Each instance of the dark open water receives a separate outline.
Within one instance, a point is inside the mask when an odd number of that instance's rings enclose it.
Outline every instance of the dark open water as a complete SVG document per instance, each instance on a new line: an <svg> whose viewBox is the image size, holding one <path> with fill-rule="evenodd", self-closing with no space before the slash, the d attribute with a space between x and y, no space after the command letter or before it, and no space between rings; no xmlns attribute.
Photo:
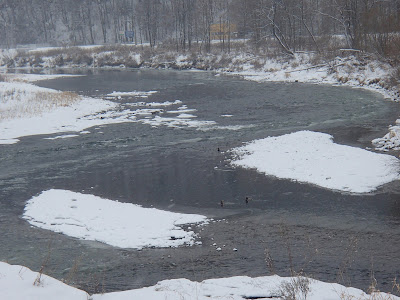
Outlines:
<svg viewBox="0 0 400 300"><path fill-rule="evenodd" d="M380 95L358 89L318 85L250 82L233 77L217 77L209 73L143 70L123 71L80 71L88 76L40 82L40 86L74 91L91 96L101 97L114 91L159 91L147 99L118 99L120 103L141 101L156 102L180 100L190 108L194 108L198 120L216 121L219 126L250 125L239 130L216 129L205 131L188 128L153 127L138 123L125 123L88 129L92 133L69 139L47 140L42 138L57 135L24 137L18 144L0 146L0 260L39 269L50 246L51 258L44 272L92 292L119 290L151 285L162 279L185 277L196 280L237 275L261 276L271 274L265 263L265 248L272 254L276 274L288 275L291 267L297 272L302 269L308 274L325 281L336 281L366 289L370 281L370 270L374 271L380 289L390 291L392 278L400 275L400 186L398 182L391 183L368 195L348 195L308 185L267 177L251 170L233 169L229 166L230 153L226 151L247 141L306 129L333 134L336 142L364 148L371 146L370 140L384 135L399 115L398 104L383 99ZM198 229L203 245L173 249L146 249L142 251L115 248L93 242L81 241L37 228L32 228L21 218L26 200L51 187L93 194L111 199L174 211L204 214L219 221ZM244 200L247 195L253 199L247 207ZM224 248L222 252L216 252L213 243ZM225 208L219 208L220 199L225 201ZM70 271L75 263L78 272Z"/></svg>

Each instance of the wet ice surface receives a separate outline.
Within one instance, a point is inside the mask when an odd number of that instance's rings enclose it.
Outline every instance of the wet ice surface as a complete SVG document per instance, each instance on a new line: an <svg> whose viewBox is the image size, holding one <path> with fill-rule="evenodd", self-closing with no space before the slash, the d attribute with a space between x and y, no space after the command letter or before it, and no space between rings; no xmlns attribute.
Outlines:
<svg viewBox="0 0 400 300"><path fill-rule="evenodd" d="M387 126L397 118L397 104L385 101L377 94L347 88L293 84L260 84L232 78L216 77L206 73L184 73L140 70L123 72L100 72L91 76L44 82L40 85L62 90L74 90L89 96L104 97L113 92L158 91L145 98L126 96L111 100L123 105L137 102L156 103L183 101L173 106L153 107L195 115L189 120L216 122L215 128L206 131L186 126L175 128L138 122L93 127L76 137L47 140L42 138L55 138L61 134L22 138L19 143L0 147L0 226L1 230L0 259L39 270L50 246L51 258L47 268L49 274L59 278L71 277L79 286L92 291L127 289L153 284L162 279L185 277L194 280L238 275L261 276L270 274L265 262L265 249L268 248L275 263L275 271L281 275L288 275L290 266L287 250L289 242L295 270L302 269L322 280L335 281L366 289L370 280L371 260L381 290L391 290L391 281L398 273L400 262L399 222L400 218L399 185L395 182L384 186L375 193L361 196L342 194L304 184L267 177L252 170L234 169L228 164L231 158L227 150L249 141L306 129L333 134L335 143L368 148L372 139L385 133ZM64 189L176 212L201 214L216 218L216 222L201 228L193 228L199 235L203 245L170 249L145 249L141 251L114 248L100 243L76 240L63 235L31 227L21 218L26 201L41 192L53 188ZM150 114L141 119L155 121L159 117L175 117L173 113ZM245 205L245 196L250 198L249 204ZM78 272L73 272L73 265L77 265ZM224 200L224 207L220 208L220 200ZM224 126L236 129L227 131Z"/></svg>

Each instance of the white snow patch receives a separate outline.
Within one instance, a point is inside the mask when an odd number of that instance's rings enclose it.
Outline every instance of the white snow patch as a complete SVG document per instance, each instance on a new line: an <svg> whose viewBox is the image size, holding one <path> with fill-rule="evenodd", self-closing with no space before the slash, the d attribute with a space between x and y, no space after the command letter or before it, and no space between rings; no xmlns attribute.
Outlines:
<svg viewBox="0 0 400 300"><path fill-rule="evenodd" d="M55 279L44 274L41 275L40 280L40 284L34 285L35 280L39 277L39 273L31 271L31 270L25 267L16 265L10 265L0 261L0 289L1 299L16 300L35 299L48 300L52 299L63 300L87 300L89 295L85 292L67 285Z"/></svg>
<svg viewBox="0 0 400 300"><path fill-rule="evenodd" d="M205 131L214 130L227 130L236 131L248 128L252 128L256 126L254 124L250 124L248 125L232 125L220 126L216 126L200 128L199 130Z"/></svg>
<svg viewBox="0 0 400 300"><path fill-rule="evenodd" d="M34 197L27 202L23 216L32 225L45 229L63 233L69 236L81 239L97 241L121 248L166 247L176 247L182 245L193 245L195 235L193 231L185 231L178 225L206 222L206 217L201 215L173 213L152 208L146 208L129 203L121 203L91 195L64 190L52 190L42 192L39 196Z"/></svg>
<svg viewBox="0 0 400 300"><path fill-rule="evenodd" d="M189 118L169 118L158 116L156 116L152 119L144 119L138 120L141 122L155 127L164 125L165 126L175 128L180 128L184 127L195 128L199 129L206 128L212 126L216 124L216 122L212 121L198 121L192 120Z"/></svg>
<svg viewBox="0 0 400 300"><path fill-rule="evenodd" d="M0 144L14 144L20 141L17 139L0 139Z"/></svg>
<svg viewBox="0 0 400 300"><path fill-rule="evenodd" d="M54 109L40 114L36 116L30 116L0 121L0 135L2 139L0 143L13 139L24 136L58 133L58 132L79 131L90 127L99 125L125 122L129 122L128 116L124 115L120 115L110 112L104 115L103 117L99 116L100 112L114 109L117 104L107 101L98 99L86 98L81 98L83 99L69 106L58 107Z"/></svg>
<svg viewBox="0 0 400 300"><path fill-rule="evenodd" d="M396 150L400 150L400 119L399 119L397 120L396 121L396 125L392 126L389 127L389 131L384 137L375 139L372 142L375 146L377 150L383 151Z"/></svg>
<svg viewBox="0 0 400 300"><path fill-rule="evenodd" d="M114 97L120 97L131 96L136 97L147 98L151 95L156 93L159 91L138 91L126 92L121 92L115 91L107 95L107 96Z"/></svg>
<svg viewBox="0 0 400 300"><path fill-rule="evenodd" d="M161 103L157 102L146 103L147 106L158 107L162 107L174 105L180 104L183 102L180 100L176 100L172 102L170 101L166 101Z"/></svg>
<svg viewBox="0 0 400 300"><path fill-rule="evenodd" d="M62 135L54 137L44 138L45 139L50 140L63 139L77 137L80 135L72 134L70 135Z"/></svg>
<svg viewBox="0 0 400 300"><path fill-rule="evenodd" d="M298 278L273 276L251 278L246 276L239 276L227 278L212 279L196 282L185 279L177 279L160 281L156 285L132 290L117 292L89 295L84 291L74 288L46 275L41 275L41 282L40 286L32 285L40 274L25 267L0 262L0 288L4 299L20 300L31 299L51 300L55 299L66 300L84 300L88 299L97 300L121 300L142 299L163 300L168 299L197 300L210 300L225 299L240 300L262 298L273 298L280 299L282 285L286 283L295 283ZM361 290L333 283L327 283L312 279L308 279L309 284L308 300L330 300L353 299L363 300L382 299L399 300L399 297L381 292L375 292L369 295ZM304 299L304 294L297 290L296 299Z"/></svg>
<svg viewBox="0 0 400 300"><path fill-rule="evenodd" d="M171 299L194 300L227 299L234 300L257 299L282 299L280 291L282 284L294 282L296 280L289 277L280 277L276 275L253 278L243 276L215 279L210 279L199 282L194 282L187 279L182 279L164 280L153 286L127 291L93 295L93 300L112 300L145 299L160 300ZM366 300L369 299L385 299L398 300L400 298L392 295L377 292L372 295L368 295L359 289L345 287L341 285L333 283L325 283L320 281L309 279L309 286L310 290L307 296L307 300L331 300L352 299ZM298 290L296 294L296 299L303 299L304 295Z"/></svg>
<svg viewBox="0 0 400 300"><path fill-rule="evenodd" d="M196 118L197 116L191 114L183 113L181 114L180 114L176 117L178 118L185 119Z"/></svg>
<svg viewBox="0 0 400 300"><path fill-rule="evenodd" d="M62 78L75 77L81 77L86 75L61 74L53 74L49 75L43 74L6 74L6 80L9 81L14 82L12 81L21 82L33 82L45 80L49 80Z"/></svg>
<svg viewBox="0 0 400 300"><path fill-rule="evenodd" d="M55 90L38 87L31 84L14 82L0 82L0 94L1 98L0 107L0 144L6 144L15 143L19 137L32 135L47 134L74 131L76 132L93 126L125 122L131 122L134 115L133 111L126 110L122 112L117 112L118 104L106 100L90 98L78 96L71 96ZM72 97L70 101L68 97Z"/></svg>
<svg viewBox="0 0 400 300"><path fill-rule="evenodd" d="M260 172L280 178L313 184L330 189L354 193L367 193L377 189L381 185L400 179L400 161L392 156L370 152L366 150L333 143L333 137L327 134L307 131L301 131L277 137L270 137L252 142L231 151L239 156L231 162L235 166L247 168L253 168Z"/></svg>
<svg viewBox="0 0 400 300"><path fill-rule="evenodd" d="M195 112L198 110L196 109L182 109L178 108L178 110L175 110L167 111L167 113L174 114L188 113Z"/></svg>

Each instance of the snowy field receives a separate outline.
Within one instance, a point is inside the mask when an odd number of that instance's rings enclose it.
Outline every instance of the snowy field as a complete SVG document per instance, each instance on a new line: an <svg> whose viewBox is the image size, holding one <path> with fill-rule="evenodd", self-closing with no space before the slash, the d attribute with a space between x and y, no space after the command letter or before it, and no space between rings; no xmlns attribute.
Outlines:
<svg viewBox="0 0 400 300"><path fill-rule="evenodd" d="M270 299L283 300L293 291L297 299L318 300L341 300L345 299L360 300L399 300L400 298L386 293L375 292L369 295L358 289L345 287L341 285L332 283L325 283L320 281L299 277L295 278L274 276L269 276L253 278L243 276L227 278L205 280L201 282L195 282L185 279L164 280L153 286L138 289L119 292L90 295L83 291L69 286L48 276L34 272L25 267L0 262L0 293L2 299L13 300L37 299L44 300L122 300L142 299L161 300L196 300L225 299L234 300L257 299ZM304 287L304 292L300 291L300 287Z"/></svg>
<svg viewBox="0 0 400 300"><path fill-rule="evenodd" d="M173 213L152 208L144 208L138 205L105 199L92 195L84 194L63 190L47 190L27 202L23 216L30 224L45 229L62 233L75 238L102 242L116 247L140 249L144 247L175 247L183 245L193 245L195 236L194 231L185 231L180 226L186 224L203 223L207 221L205 216L190 214Z"/></svg>
<svg viewBox="0 0 400 300"><path fill-rule="evenodd" d="M298 132L277 137L270 137L252 142L244 146L232 150L238 157L232 161L232 165L247 168L252 168L262 173L280 178L293 180L301 182L314 184L329 189L353 193L367 193L375 190L382 185L400 179L400 161L393 156L375 153L361 149L343 145L335 144L332 136L322 133L306 131Z"/></svg>

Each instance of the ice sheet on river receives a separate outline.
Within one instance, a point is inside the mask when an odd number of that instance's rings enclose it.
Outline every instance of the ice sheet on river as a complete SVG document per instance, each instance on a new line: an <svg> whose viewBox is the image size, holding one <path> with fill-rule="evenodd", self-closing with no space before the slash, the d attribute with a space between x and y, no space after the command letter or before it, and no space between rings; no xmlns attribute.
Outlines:
<svg viewBox="0 0 400 300"><path fill-rule="evenodd" d="M247 168L253 168L262 173L280 178L313 184L330 189L354 193L367 193L375 190L382 185L399 179L400 161L393 156L380 154L349 146L335 144L331 135L317 132L301 131L277 137L270 137L252 142L244 146L233 149L233 153L239 155L232 161L232 165Z"/></svg>
<svg viewBox="0 0 400 300"><path fill-rule="evenodd" d="M33 225L41 228L58 232L80 239L99 241L114 246L124 248L163 247L174 247L182 245L193 245L195 234L191 231L186 231L178 225L206 222L206 217L200 215L175 213L151 208L146 208L129 203L122 203L98 197L93 195L83 194L65 190L53 190L43 191L39 196L34 197L27 202L23 218Z"/></svg>

